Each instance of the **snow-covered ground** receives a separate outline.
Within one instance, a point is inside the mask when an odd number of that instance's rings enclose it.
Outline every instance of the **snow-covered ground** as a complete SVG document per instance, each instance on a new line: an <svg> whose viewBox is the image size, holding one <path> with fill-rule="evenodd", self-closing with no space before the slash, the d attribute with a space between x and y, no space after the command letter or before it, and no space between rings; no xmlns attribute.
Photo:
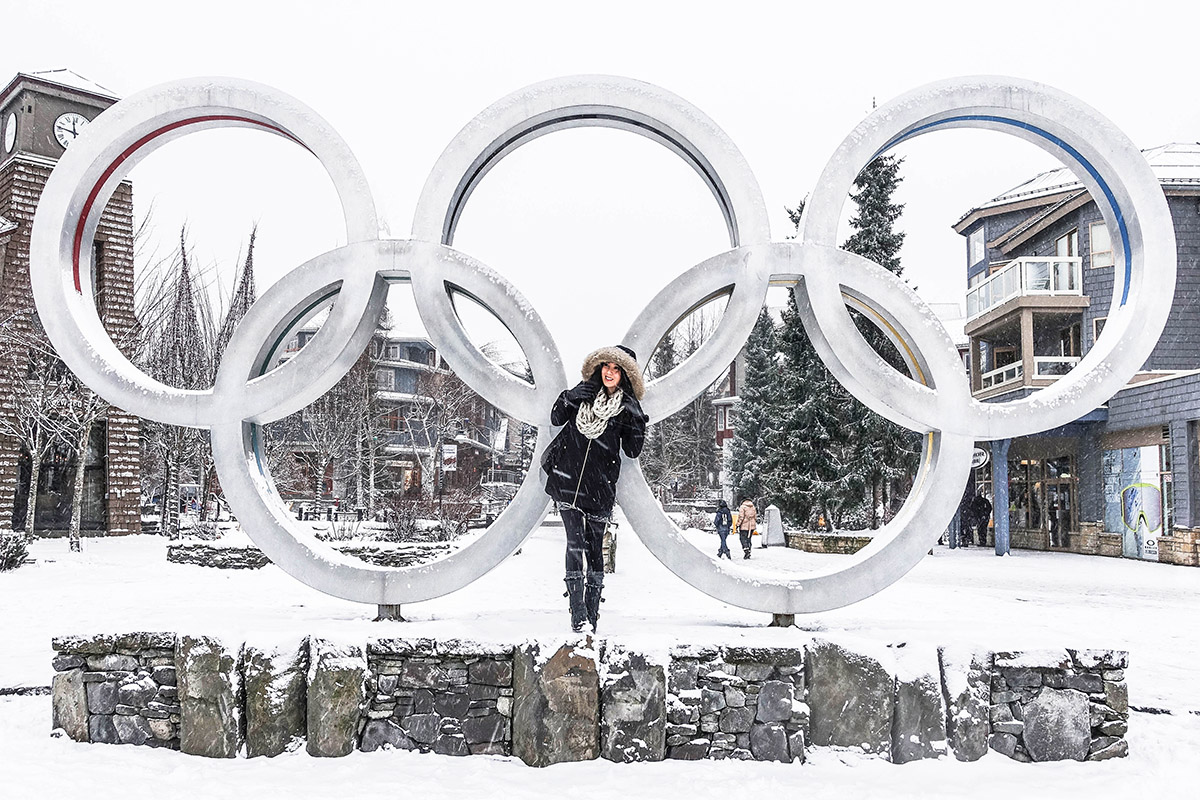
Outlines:
<svg viewBox="0 0 1200 800"><path fill-rule="evenodd" d="M785 791L808 797L1004 797L1191 796L1200 777L1200 570L1115 559L1023 552L1001 559L980 548L952 551L940 547L899 582L856 606L800 619L801 629L766 629L767 616L716 602L677 579L649 555L626 524L621 525L617 573L608 578L600 635L660 651L676 641L734 644L793 644L817 634L875 647L904 643L914 651L943 644L1002 649L1042 647L1110 647L1130 650L1128 681L1132 706L1169 710L1170 714L1132 713L1129 758L1099 763L1020 764L994 753L971 765L949 759L898 766L848 753L813 750L806 765L706 762L617 765L600 761L534 770L511 758L455 758L388 751L321 761L298 752L275 758L218 762L146 748L78 744L49 737L50 697L0 697L0 798L50 798L90 790L118 793L125 800L175 794L188 797L308 797L413 793L441 797L537 797L583 791L603 796L662 797L678 795L683 784L689 797L752 797ZM405 607L406 623L372 623L374 609L320 595L271 566L259 571L223 571L166 563L164 540L155 537L85 540L83 554L69 554L63 540L39 541L32 550L39 563L0 576L0 689L49 684L52 635L158 629L197 632L251 640L317 633L343 638L393 635L452 636L498 641L559 640L569 637L562 587L562 529L546 525L533 534L521 551L481 579L451 596ZM757 549L746 563L735 548L734 570L805 571L837 556L815 556L781 548ZM716 554L716 535L694 532L688 535L705 553Z"/></svg>

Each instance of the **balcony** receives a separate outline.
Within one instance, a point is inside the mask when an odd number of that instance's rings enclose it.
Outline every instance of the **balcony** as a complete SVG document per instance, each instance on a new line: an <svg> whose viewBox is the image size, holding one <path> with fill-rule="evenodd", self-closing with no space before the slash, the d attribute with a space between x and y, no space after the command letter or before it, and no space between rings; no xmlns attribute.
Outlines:
<svg viewBox="0 0 1200 800"><path fill-rule="evenodd" d="M976 394L988 395L993 394L992 390L1025 385L1024 365L1022 361L1015 361L982 374ZM1053 381L1066 374L1081 360L1077 356L1035 356L1033 360L1034 364L1034 378L1039 379L1036 383L1030 381L1030 385L1045 386L1047 381Z"/></svg>
<svg viewBox="0 0 1200 800"><path fill-rule="evenodd" d="M966 296L967 319L968 323L1019 298L1082 297L1082 259L1078 257L1022 257L1014 260L968 292Z"/></svg>

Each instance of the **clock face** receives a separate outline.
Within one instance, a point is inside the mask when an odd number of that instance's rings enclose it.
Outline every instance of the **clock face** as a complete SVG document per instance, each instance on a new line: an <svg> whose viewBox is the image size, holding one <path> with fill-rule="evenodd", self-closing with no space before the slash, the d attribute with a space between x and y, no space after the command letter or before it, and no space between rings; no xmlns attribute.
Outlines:
<svg viewBox="0 0 1200 800"><path fill-rule="evenodd" d="M68 147L82 131L84 127L88 124L89 120L81 114L74 112L67 112L58 117L54 124L53 128L56 139L64 148Z"/></svg>
<svg viewBox="0 0 1200 800"><path fill-rule="evenodd" d="M15 113L10 113L5 121L4 132L4 148L6 153L11 153L15 147L16 137L16 126L17 122Z"/></svg>

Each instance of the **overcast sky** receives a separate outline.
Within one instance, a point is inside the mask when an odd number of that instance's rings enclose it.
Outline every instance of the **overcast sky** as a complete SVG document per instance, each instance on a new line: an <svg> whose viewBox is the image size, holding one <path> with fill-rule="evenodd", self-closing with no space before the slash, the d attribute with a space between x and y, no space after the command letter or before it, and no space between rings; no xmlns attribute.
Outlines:
<svg viewBox="0 0 1200 800"><path fill-rule="evenodd" d="M338 129L366 170L387 235L408 236L415 204L432 164L456 132L485 106L518 88L547 78L580 73L613 73L658 84L697 105L727 131L754 169L766 199L775 240L792 232L784 209L808 195L829 154L873 106L930 80L986 72L1038 80L1073 94L1107 115L1141 147L1200 139L1193 47L1182 46L1200 22L1196 4L1175 2L829 3L814 11L809 3L563 3L203 2L66 2L8 3L0 68L4 81L18 73L67 67L123 96L167 80L198 75L230 75L270 84L303 100ZM718 208L696 174L667 149L631 134L607 130L572 130L539 139L512 154L488 175L467 206L455 245L509 277L546 319L570 367L590 348L618 340L647 300L682 270L729 247ZM169 247L185 220L198 258L230 275L252 224L260 225L256 259L261 289L297 264L345 241L333 189L309 155L279 138L245 132L209 132L166 146L132 173L138 213L155 204L155 228ZM950 227L964 212L1056 163L1031 146L997 133L954 131L925 136L901 149L905 276L929 302L963 302L965 251Z"/></svg>

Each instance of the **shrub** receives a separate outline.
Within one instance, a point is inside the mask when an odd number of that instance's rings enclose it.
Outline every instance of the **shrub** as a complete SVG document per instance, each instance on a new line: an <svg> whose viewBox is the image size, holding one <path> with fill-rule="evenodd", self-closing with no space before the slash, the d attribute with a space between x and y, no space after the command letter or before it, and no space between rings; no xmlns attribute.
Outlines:
<svg viewBox="0 0 1200 800"><path fill-rule="evenodd" d="M24 534L0 534L0 571L14 570L23 564L28 556L28 542Z"/></svg>

